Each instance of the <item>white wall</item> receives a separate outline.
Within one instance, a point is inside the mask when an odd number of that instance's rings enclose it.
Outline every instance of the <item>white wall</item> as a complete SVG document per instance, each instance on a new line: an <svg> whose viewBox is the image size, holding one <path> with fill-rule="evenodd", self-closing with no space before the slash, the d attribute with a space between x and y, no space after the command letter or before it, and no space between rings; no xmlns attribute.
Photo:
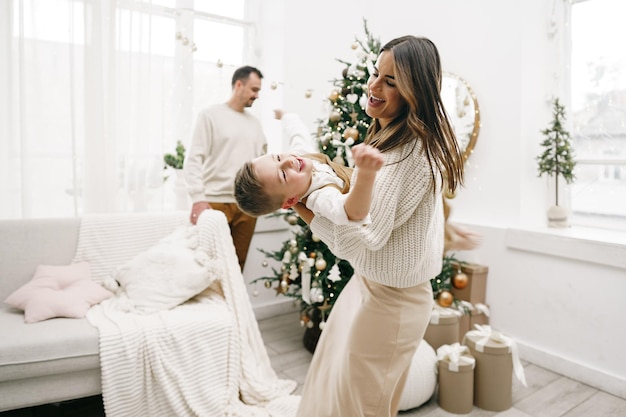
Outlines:
<svg viewBox="0 0 626 417"><path fill-rule="evenodd" d="M489 266L487 298L492 310L491 325L518 340L525 359L626 398L626 364L619 349L626 344L623 296L626 292L626 237L617 235L596 236L577 228L560 231L545 228L545 211L549 205L546 181L537 177L535 158L539 151L540 133L551 118L550 96L564 94L564 81L557 69L564 65L563 27L550 37L551 20L562 23L563 1L528 0L523 2L505 0L375 1L371 0L298 2L263 1L264 14L274 17L271 26L263 29L272 33L272 43L262 47L282 50L282 59L264 62L266 76L280 73L282 85L273 93L282 95L275 102L301 114L313 129L315 119L322 117L323 101L332 88L330 81L339 76L343 67L335 58L353 61L354 51L350 48L355 36L364 39L362 17L366 17L370 31L384 43L394 37L406 34L426 36L438 45L444 69L464 77L477 95L482 123L475 151L468 162L466 186L452 202L452 220L468 225L485 234L481 249L456 256ZM284 230L273 236L258 235L259 243L276 250L287 235ZM248 280L265 274L260 265L249 264L245 274ZM272 293L271 298L253 300L257 306L286 302ZM313 89L313 97L305 99L304 91ZM284 25L277 25L276 16L284 16ZM552 14L555 3L557 15Z"/></svg>

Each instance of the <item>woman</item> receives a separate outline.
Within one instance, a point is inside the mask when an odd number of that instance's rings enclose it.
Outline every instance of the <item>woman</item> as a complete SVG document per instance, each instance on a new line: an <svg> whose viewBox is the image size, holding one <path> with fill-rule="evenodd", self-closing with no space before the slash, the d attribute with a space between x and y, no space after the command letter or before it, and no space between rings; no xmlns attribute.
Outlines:
<svg viewBox="0 0 626 417"><path fill-rule="evenodd" d="M295 209L336 256L348 260L356 272L337 300L317 346L304 386L298 417L395 417L411 360L425 332L431 313L433 300L430 280L440 272L444 238L443 189L454 190L463 183L463 158L440 97L442 71L438 49L429 39L405 36L390 41L382 49L368 83L367 114L373 118L365 142L379 149L384 154L384 165L377 175L372 197L371 222L368 226L335 225L323 217L315 216L300 203Z"/></svg>

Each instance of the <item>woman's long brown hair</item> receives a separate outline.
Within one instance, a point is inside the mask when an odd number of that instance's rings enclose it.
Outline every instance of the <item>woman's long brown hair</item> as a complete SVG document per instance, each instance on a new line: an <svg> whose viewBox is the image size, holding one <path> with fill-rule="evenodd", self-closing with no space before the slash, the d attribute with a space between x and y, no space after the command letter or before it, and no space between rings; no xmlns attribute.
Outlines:
<svg viewBox="0 0 626 417"><path fill-rule="evenodd" d="M428 39L411 36L404 36L388 42L381 50L391 52L394 60L396 85L405 104L399 115L383 129L378 120L374 120L369 129L365 142L375 146L383 152L420 140L434 175L437 170L444 180L444 184L450 192L454 192L464 182L464 159L442 101L441 97L442 71L439 53L433 42Z"/></svg>

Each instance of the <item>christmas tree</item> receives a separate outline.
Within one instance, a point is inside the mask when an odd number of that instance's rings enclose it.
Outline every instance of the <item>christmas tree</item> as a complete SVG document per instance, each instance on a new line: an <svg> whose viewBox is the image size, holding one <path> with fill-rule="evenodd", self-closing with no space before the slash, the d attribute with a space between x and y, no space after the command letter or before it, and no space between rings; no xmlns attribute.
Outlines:
<svg viewBox="0 0 626 417"><path fill-rule="evenodd" d="M280 270L272 268L273 275L259 278L252 282L264 281L266 288L273 288L277 293L296 299L301 308L301 323L311 328L317 326L322 329L335 301L355 271L347 261L337 258L311 231L308 225L291 210L284 210L278 214L293 226L293 238L283 243L282 247L275 251L261 250L266 256L281 262ZM320 152L325 153L332 161L348 166L352 166L351 146L362 142L369 127L370 118L365 112L365 103L367 99L367 82L380 49L380 41L372 36L364 19L366 39L364 42L356 38L351 47L356 53L355 62L349 62L338 59L345 67L342 72L342 77L332 80L333 87L327 97L328 115L317 120L316 142Z"/></svg>
<svg viewBox="0 0 626 417"><path fill-rule="evenodd" d="M538 173L540 177L544 174L555 177L555 201L557 207L559 204L559 191L558 182L559 176L562 176L566 183L571 183L575 178L573 172L575 165L569 132L564 129L565 111L564 106L561 105L557 97L553 102L553 119L550 127L541 132L545 137L544 141L540 144L545 150L537 157L538 165Z"/></svg>

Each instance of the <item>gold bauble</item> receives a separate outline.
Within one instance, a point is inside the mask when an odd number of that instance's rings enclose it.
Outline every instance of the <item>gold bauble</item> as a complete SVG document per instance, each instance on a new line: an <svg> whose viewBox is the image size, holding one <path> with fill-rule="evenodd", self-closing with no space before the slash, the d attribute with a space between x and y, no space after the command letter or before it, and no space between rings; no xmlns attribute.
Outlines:
<svg viewBox="0 0 626 417"><path fill-rule="evenodd" d="M319 242L320 240L320 238L314 234L311 235L311 240L314 242Z"/></svg>
<svg viewBox="0 0 626 417"><path fill-rule="evenodd" d="M327 262L322 258L320 258L316 260L315 265L316 269L319 271L325 270L327 266Z"/></svg>
<svg viewBox="0 0 626 417"><path fill-rule="evenodd" d="M339 91L336 90L332 90L328 97L332 102L336 102L340 95Z"/></svg>
<svg viewBox="0 0 626 417"><path fill-rule="evenodd" d="M271 286L271 282L269 281L265 281L264 286L269 289Z"/></svg>
<svg viewBox="0 0 626 417"><path fill-rule="evenodd" d="M455 288L460 289L464 289L468 284L468 277L465 273L461 272L458 272L452 279L452 283Z"/></svg>
<svg viewBox="0 0 626 417"><path fill-rule="evenodd" d="M276 89L278 85L277 84L276 82L272 82L270 86L271 89L274 90Z"/></svg>
<svg viewBox="0 0 626 417"><path fill-rule="evenodd" d="M312 94L312 91L309 89L308 88L305 92L305 98L311 98Z"/></svg>
<svg viewBox="0 0 626 417"><path fill-rule="evenodd" d="M352 42L351 49L356 50L358 47L358 43L354 42L353 44Z"/></svg>
<svg viewBox="0 0 626 417"><path fill-rule="evenodd" d="M341 115L338 111L334 110L330 113L329 117L329 121L335 123L339 122L341 119Z"/></svg>
<svg viewBox="0 0 626 417"><path fill-rule="evenodd" d="M444 290L444 291L440 292L437 299L438 303L443 307L448 307L452 305L453 299L454 299L452 294L448 291Z"/></svg>
<svg viewBox="0 0 626 417"><path fill-rule="evenodd" d="M287 216L286 215L285 220L291 225L296 225L298 221L298 216L294 215L295 214L291 214Z"/></svg>
<svg viewBox="0 0 626 417"><path fill-rule="evenodd" d="M343 136L343 138L346 139L351 138L356 141L359 137L359 130L353 127L349 127L344 131Z"/></svg>
<svg viewBox="0 0 626 417"><path fill-rule="evenodd" d="M223 63L219 58L218 61L217 60L216 65L218 68L222 68L224 64Z"/></svg>
<svg viewBox="0 0 626 417"><path fill-rule="evenodd" d="M317 256L315 252L311 252L309 255L309 258L313 259L317 257L315 256Z"/></svg>

